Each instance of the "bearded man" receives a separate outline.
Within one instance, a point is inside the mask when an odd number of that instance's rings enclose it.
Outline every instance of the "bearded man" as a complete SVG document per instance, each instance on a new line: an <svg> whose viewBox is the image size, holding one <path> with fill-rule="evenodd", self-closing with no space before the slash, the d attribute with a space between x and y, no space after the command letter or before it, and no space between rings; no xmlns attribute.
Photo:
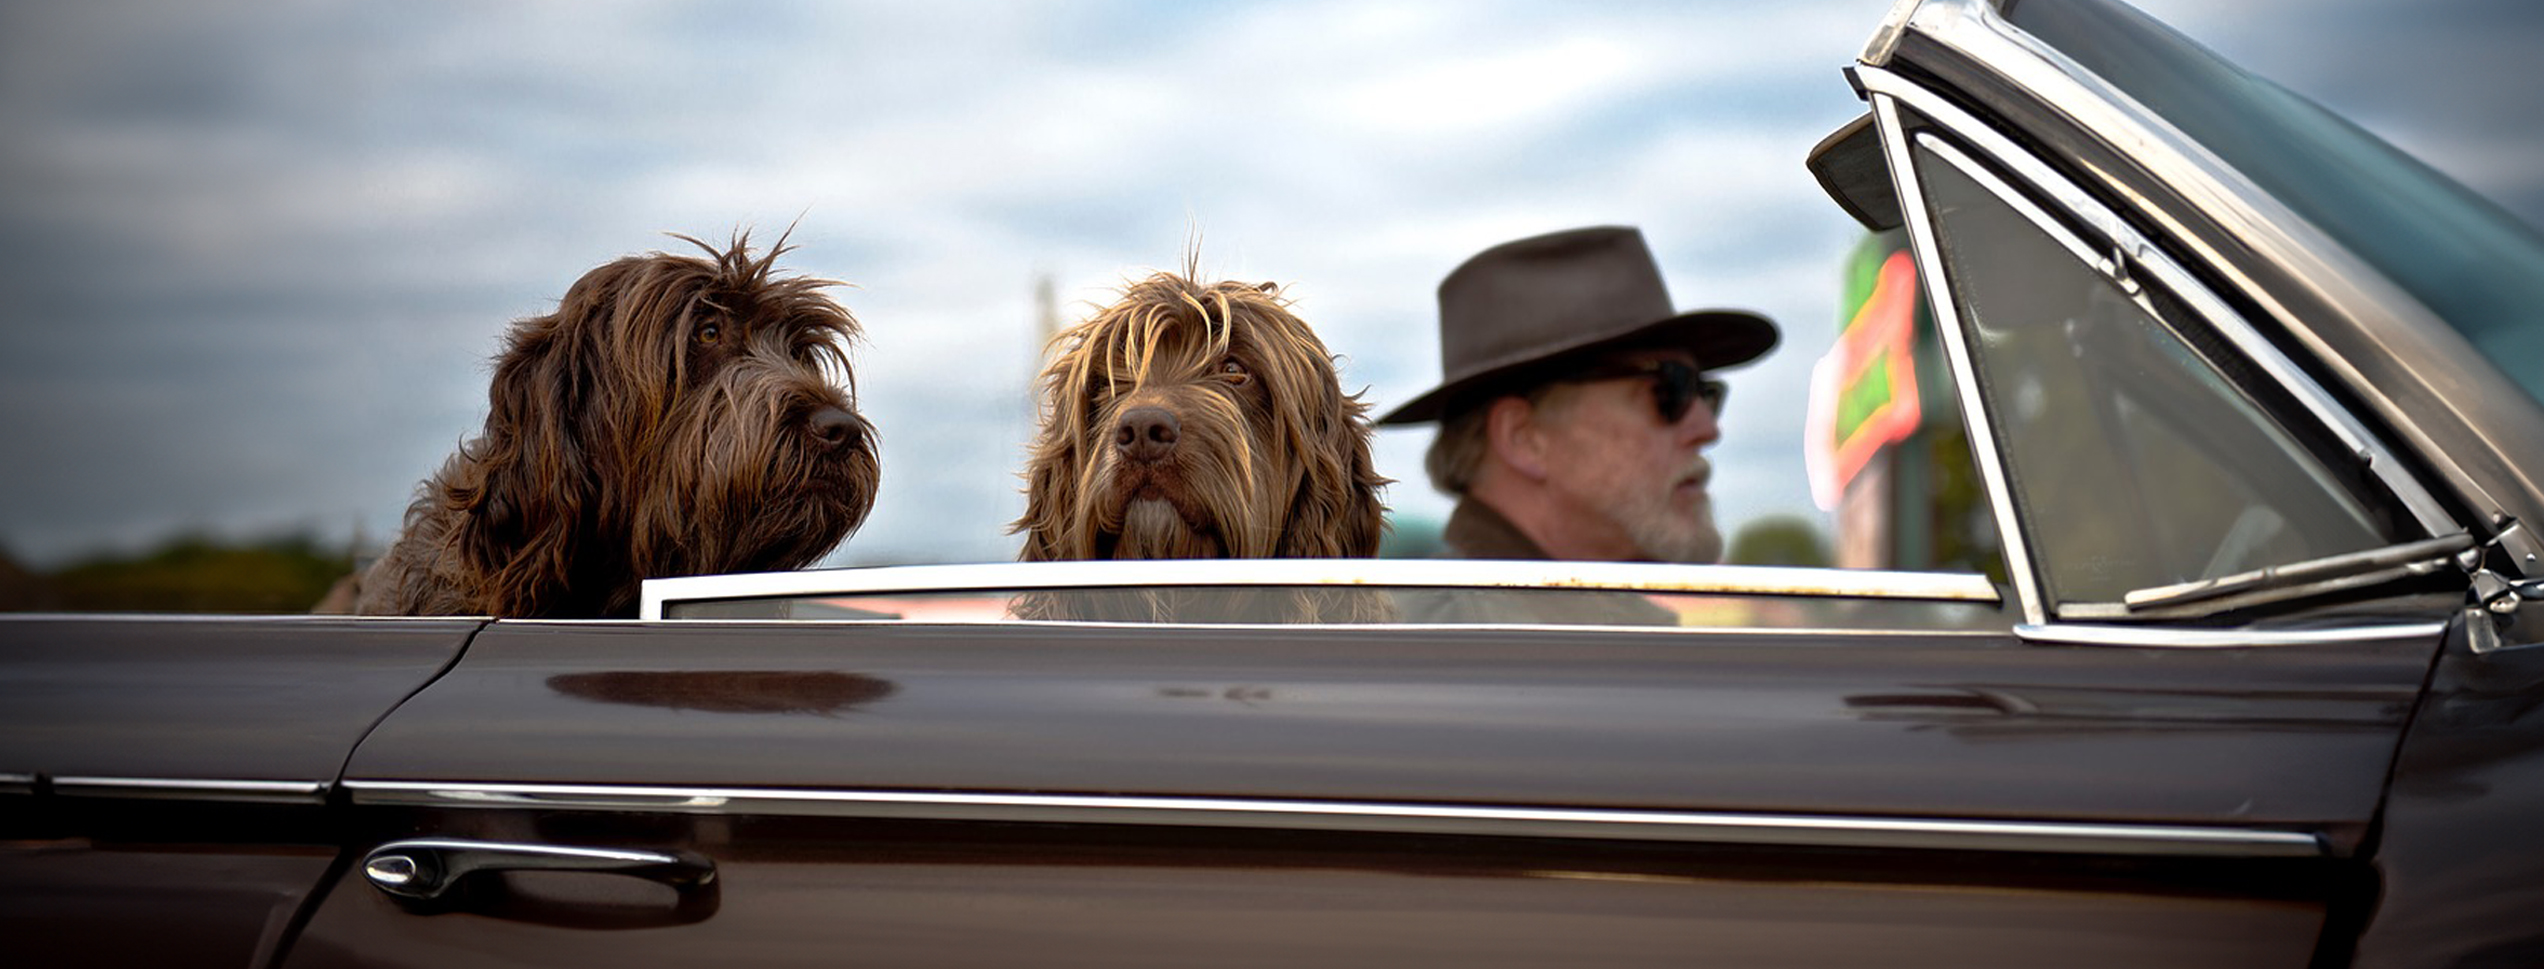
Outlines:
<svg viewBox="0 0 2544 969"><path fill-rule="evenodd" d="M1732 310L1675 311L1642 233L1631 227L1593 227L1527 238L1489 248L1453 270L1438 288L1444 383L1380 419L1379 425L1441 422L1425 466L1435 486L1459 500L1443 534L1447 555L1463 558L1715 562L1724 551L1707 490L1712 468L1703 451L1717 441L1726 386L1711 372L1756 360L1774 347L1779 335L1772 321L1754 313Z"/></svg>

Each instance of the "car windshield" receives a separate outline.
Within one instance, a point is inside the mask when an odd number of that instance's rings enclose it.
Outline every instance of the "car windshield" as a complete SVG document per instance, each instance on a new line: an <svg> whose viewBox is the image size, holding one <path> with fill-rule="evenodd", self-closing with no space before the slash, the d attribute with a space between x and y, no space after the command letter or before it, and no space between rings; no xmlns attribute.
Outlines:
<svg viewBox="0 0 2544 969"><path fill-rule="evenodd" d="M2163 117L2364 260L2373 264L2476 345L2532 398L2544 403L2544 322L2535 316L2544 303L2544 278L2531 270L2544 262L2544 236L2477 194L2321 107L2228 62L2133 9L2109 0L2016 0L2007 4L2006 17Z"/></svg>

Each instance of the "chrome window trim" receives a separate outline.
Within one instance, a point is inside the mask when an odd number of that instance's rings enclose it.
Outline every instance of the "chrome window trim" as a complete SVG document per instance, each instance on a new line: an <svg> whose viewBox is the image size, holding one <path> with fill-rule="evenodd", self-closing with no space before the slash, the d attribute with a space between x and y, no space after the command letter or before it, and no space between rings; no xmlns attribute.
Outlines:
<svg viewBox="0 0 2544 969"><path fill-rule="evenodd" d="M1860 62L1876 65L1887 64L1909 22L1921 5L1921 0L1893 0L1892 5L1859 56Z"/></svg>
<svg viewBox="0 0 2544 969"><path fill-rule="evenodd" d="M2082 624L2071 622L2039 625L2025 624L2014 627L2016 638L2035 644L2176 649L2212 649L2316 645L2373 642L2443 636L2446 626L2445 622L2427 622L2326 629L2286 630L2238 630Z"/></svg>
<svg viewBox="0 0 2544 969"><path fill-rule="evenodd" d="M1857 74L1867 90L1890 95L2013 175L2110 243L2110 250L2097 250L2066 226L2044 217L2025 193L2005 190L2002 178L1985 166L1959 165L2066 245L2085 265L2109 277L2140 267L2295 399L2393 493L2430 537L2463 529L2380 439L2228 304L2160 246L2072 182L1997 131L1950 102L1889 72L1860 67ZM1954 143L1936 142L1962 163L1968 160ZM2132 292L2143 308L2147 301Z"/></svg>
<svg viewBox="0 0 2544 969"><path fill-rule="evenodd" d="M345 782L354 804L409 807L596 811L1296 829L1414 834L2169 856L2320 857L2326 850L2314 833L2264 828L1612 809L1576 809L1245 798L954 793L908 791L438 782L370 780Z"/></svg>
<svg viewBox="0 0 2544 969"><path fill-rule="evenodd" d="M1916 33L1986 68L2105 140L2176 190L2206 218L2336 312L2353 320L2396 319L2406 337L2455 341L2453 352L2476 353L2433 311L2167 121L2072 60L2006 21L1988 0L1922 0L1900 31ZM2148 206L2138 210L2275 319L2346 384L2474 509L2489 516L2512 515L2506 506L2372 379L2332 349L2316 328L2178 220ZM2501 467L2532 499L2544 490L2505 460L2504 442L2476 429L2456 403L2440 402L2455 423L2502 457ZM2519 562L2531 565L2544 553L2544 534L2524 528L2502 536L2502 544ZM2461 375L2430 373L2413 361L2438 359L2448 354L2394 355L2395 363L2428 385L2461 382ZM1881 63L1858 73L1871 75L1895 59L1895 39ZM2495 389L2517 393L2503 378Z"/></svg>
<svg viewBox="0 0 2544 969"><path fill-rule="evenodd" d="M1938 242L1901 119L1898 96L1866 86L1894 186L1901 197L1901 207L1928 307L1935 321L1957 387L1963 391L1956 394L1972 450L1998 529L2010 586L2014 588L2026 623L2039 624L2048 620L2044 598L2034 571L2028 536L2019 526L2003 455L1993 423L1978 391L1979 383L1950 279L1942 269ZM1882 72L1859 68L1858 76L1876 76Z"/></svg>
<svg viewBox="0 0 2544 969"><path fill-rule="evenodd" d="M1669 565L1646 563L1466 560L1255 559L1110 561L897 566L648 579L642 585L639 619L662 621L666 606L674 602L821 595L841 596L1083 588L1266 586L1348 586L1401 588L1570 589L1721 595L1773 595L1996 603L2001 599L1994 583L1976 574L1713 565Z"/></svg>
<svg viewBox="0 0 2544 969"><path fill-rule="evenodd" d="M183 779L100 776L54 776L49 789L58 796L300 803L323 803L330 786L326 781L287 781L219 779Z"/></svg>

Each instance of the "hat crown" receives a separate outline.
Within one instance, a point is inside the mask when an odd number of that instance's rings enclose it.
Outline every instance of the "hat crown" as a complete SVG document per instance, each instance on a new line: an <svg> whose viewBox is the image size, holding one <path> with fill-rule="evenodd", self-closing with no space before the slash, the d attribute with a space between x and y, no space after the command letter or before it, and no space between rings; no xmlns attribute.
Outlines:
<svg viewBox="0 0 2544 969"><path fill-rule="evenodd" d="M1454 269L1439 287L1442 373L1451 382L1626 334L1675 314L1655 261L1639 230L1629 227L1594 227L1522 239L1486 250Z"/></svg>

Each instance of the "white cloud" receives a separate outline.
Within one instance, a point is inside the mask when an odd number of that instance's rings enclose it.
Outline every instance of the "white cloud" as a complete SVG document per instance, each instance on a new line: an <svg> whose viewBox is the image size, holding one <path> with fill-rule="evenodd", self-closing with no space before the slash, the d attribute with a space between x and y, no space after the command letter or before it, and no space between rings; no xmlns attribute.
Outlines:
<svg viewBox="0 0 2544 969"><path fill-rule="evenodd" d="M1396 136L1418 137L1538 124L1634 86L1647 76L1642 58L1653 52L1602 38L1576 36L1466 60L1415 65L1401 73L1374 78L1341 93L1341 115L1359 125Z"/></svg>

